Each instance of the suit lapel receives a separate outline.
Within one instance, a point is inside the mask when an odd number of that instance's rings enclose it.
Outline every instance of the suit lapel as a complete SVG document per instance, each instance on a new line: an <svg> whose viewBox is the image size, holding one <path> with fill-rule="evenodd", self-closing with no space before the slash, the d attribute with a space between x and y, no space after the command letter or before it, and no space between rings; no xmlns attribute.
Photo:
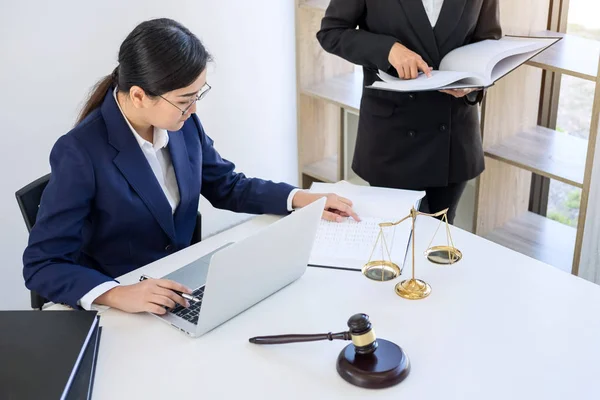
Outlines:
<svg viewBox="0 0 600 400"><path fill-rule="evenodd" d="M174 132L169 131L169 142L168 146L177 181L181 200L175 214L175 219L177 220L179 216L185 214L185 210L190 203L191 193L191 183L192 175L191 166L182 130Z"/></svg>
<svg viewBox="0 0 600 400"><path fill-rule="evenodd" d="M422 0L399 0L400 4L403 8L407 18L413 29L425 48L429 56L437 66L440 61L440 57L435 35L428 17L422 2ZM448 4L448 0L444 1Z"/></svg>
<svg viewBox="0 0 600 400"><path fill-rule="evenodd" d="M467 0L444 0L444 2L439 17L434 30L435 37L439 48L441 48L451 35L458 25L465 8Z"/></svg>
<svg viewBox="0 0 600 400"><path fill-rule="evenodd" d="M113 97L111 88L105 98L101 109L107 128L109 143L119 152L113 161L124 177L146 205L165 233L174 241L176 240L172 211L171 207L139 145L126 122Z"/></svg>

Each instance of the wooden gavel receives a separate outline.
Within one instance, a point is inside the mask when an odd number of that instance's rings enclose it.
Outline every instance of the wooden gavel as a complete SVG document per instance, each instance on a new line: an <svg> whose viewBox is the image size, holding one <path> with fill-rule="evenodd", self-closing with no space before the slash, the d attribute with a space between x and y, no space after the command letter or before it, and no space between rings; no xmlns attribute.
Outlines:
<svg viewBox="0 0 600 400"><path fill-rule="evenodd" d="M383 388L396 385L406 378L410 370L410 362L403 349L394 343L385 339L377 339L367 314L354 314L348 321L349 331L336 333L310 334L295 334L253 337L248 340L252 343L265 345L328 340L352 340L352 345L345 346L339 354L336 364L336 370L343 379L356 386L367 388Z"/></svg>
<svg viewBox="0 0 600 400"><path fill-rule="evenodd" d="M265 345L294 343L301 342L307 342L327 340L331 341L336 340L352 340L356 353L361 354L371 354L377 349L378 345L374 331L367 315L362 313L351 316L347 323L350 330L338 333L304 334L293 334L269 336L262 336L254 337L249 339L250 343Z"/></svg>

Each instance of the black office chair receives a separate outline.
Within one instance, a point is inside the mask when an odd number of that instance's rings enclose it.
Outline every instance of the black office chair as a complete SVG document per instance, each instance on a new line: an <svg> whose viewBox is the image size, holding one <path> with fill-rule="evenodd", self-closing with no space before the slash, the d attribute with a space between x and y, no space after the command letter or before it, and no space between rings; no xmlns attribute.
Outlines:
<svg viewBox="0 0 600 400"><path fill-rule="evenodd" d="M50 178L50 174L47 174L22 188L15 193L18 204L28 231L30 232L36 220L42 194ZM44 304L49 301L45 298L33 291L30 292L31 306L32 308L41 310Z"/></svg>
<svg viewBox="0 0 600 400"><path fill-rule="evenodd" d="M202 218L200 212L197 213L196 223L192 238L191 244L195 244L200 242L202 238L201 235L202 222Z"/></svg>
<svg viewBox="0 0 600 400"><path fill-rule="evenodd" d="M47 174L22 188L15 193L18 205L29 233L35 223L43 191L48 183L51 174ZM41 310L44 304L48 302L47 299L33 291L30 292L31 308ZM191 245L201 241L201 215L198 211L196 221L196 225L193 233Z"/></svg>

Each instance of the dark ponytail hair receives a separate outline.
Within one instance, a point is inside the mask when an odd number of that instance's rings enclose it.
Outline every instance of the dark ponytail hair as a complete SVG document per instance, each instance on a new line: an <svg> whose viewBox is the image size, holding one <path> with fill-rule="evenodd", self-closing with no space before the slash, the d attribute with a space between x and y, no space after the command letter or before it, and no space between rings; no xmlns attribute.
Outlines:
<svg viewBox="0 0 600 400"><path fill-rule="evenodd" d="M132 86L140 86L149 96L158 96L170 91L186 87L193 83L204 70L211 57L197 37L181 24L170 19L162 18L142 22L129 34L120 47L118 58L119 64L111 74L106 76L94 86L88 100L82 110L78 119L78 124L87 117L90 113L101 105L107 92L116 85L119 91L128 93Z"/></svg>

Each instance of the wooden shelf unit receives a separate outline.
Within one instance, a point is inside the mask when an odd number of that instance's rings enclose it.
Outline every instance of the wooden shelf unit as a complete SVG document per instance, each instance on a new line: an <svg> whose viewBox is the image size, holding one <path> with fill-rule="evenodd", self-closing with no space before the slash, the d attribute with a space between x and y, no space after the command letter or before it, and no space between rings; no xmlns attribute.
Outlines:
<svg viewBox="0 0 600 400"><path fill-rule="evenodd" d="M484 236L486 238L514 250L551 265L566 272L571 273L573 255L576 238L576 229L531 212L525 212L502 225Z"/></svg>
<svg viewBox="0 0 600 400"><path fill-rule="evenodd" d="M548 31L543 31L535 35L540 36L561 36L562 38L559 42L547 50L541 53L528 62L528 64L542 69L563 74L568 75L595 82L598 74L598 61L600 58L600 42L598 41L567 34Z"/></svg>
<svg viewBox="0 0 600 400"><path fill-rule="evenodd" d="M485 155L493 159L498 160L543 176L560 181L579 188L583 188L584 175L588 141L580 138L539 126L521 132L485 149Z"/></svg>
<svg viewBox="0 0 600 400"><path fill-rule="evenodd" d="M542 30L547 23L548 14L534 23L534 15L524 16L518 9L517 3L511 0L503 5L514 11L514 18L525 18L531 22L506 34L541 36L562 36L562 40L537 56L489 89L482 110L482 130L487 170L477 179L474 232L491 240L572 273L578 275L586 218L600 108L600 82L599 78L600 42L566 34ZM595 82L596 90L589 140L579 138L545 127L538 126L543 71L567 75ZM529 212L532 173L556 180L580 189L582 194L577 228L573 228ZM528 4L524 11L534 13L536 7L546 6L550 11L550 3L546 0L518 4ZM505 14L502 18L511 18L511 13Z"/></svg>
<svg viewBox="0 0 600 400"><path fill-rule="evenodd" d="M303 187L307 187L313 182L336 182L344 178L343 135L343 117L345 109L358 111L360 103L362 80L361 74L356 74L354 65L324 51L315 37L330 0L296 0L296 43L297 65L298 113L299 180Z"/></svg>
<svg viewBox="0 0 600 400"><path fill-rule="evenodd" d="M324 100L340 107L357 113L359 112L362 90L363 77L361 72L352 72L332 77L323 81L310 86L302 90L303 94Z"/></svg>
<svg viewBox="0 0 600 400"><path fill-rule="evenodd" d="M338 165L338 161L337 156L332 156L326 158L304 166L303 169L303 174L307 175L312 178L321 182L330 183L335 183L341 179L337 171Z"/></svg>

